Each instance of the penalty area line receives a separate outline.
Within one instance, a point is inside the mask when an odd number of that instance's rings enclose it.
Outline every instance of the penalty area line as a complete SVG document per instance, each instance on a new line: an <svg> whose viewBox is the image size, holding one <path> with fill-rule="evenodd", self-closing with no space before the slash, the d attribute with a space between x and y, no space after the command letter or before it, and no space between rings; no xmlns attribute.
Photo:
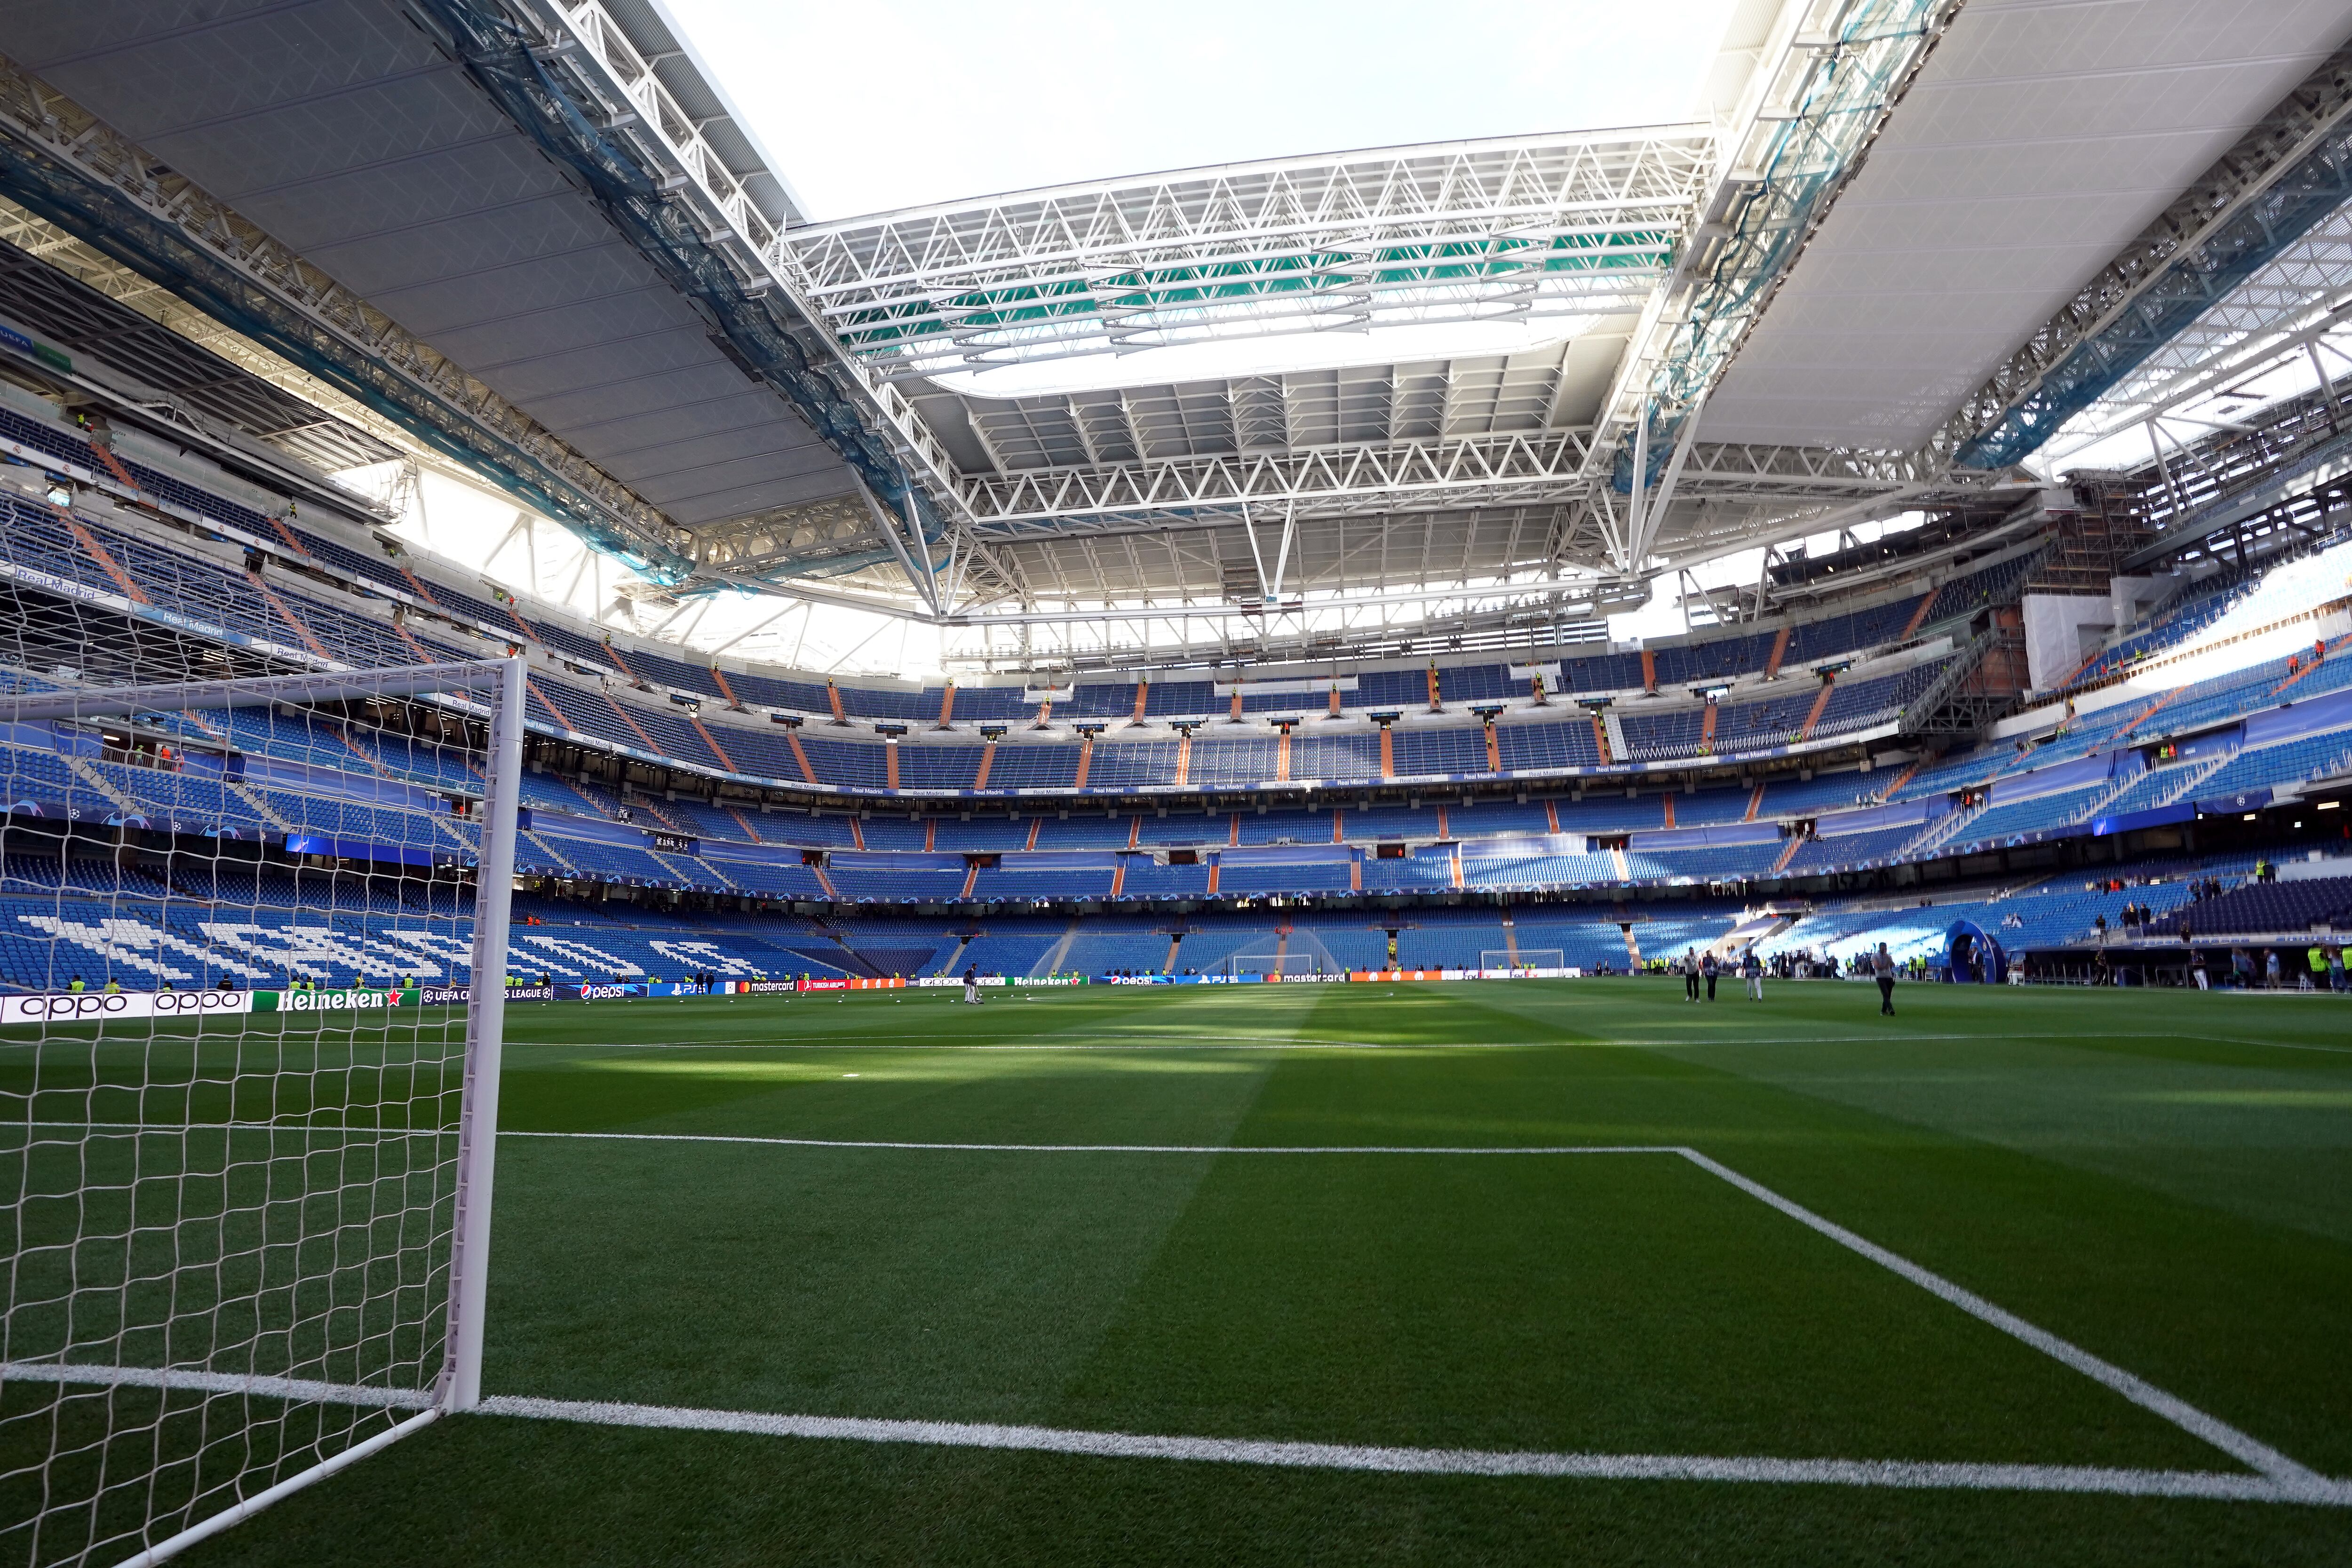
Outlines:
<svg viewBox="0 0 2352 1568"><path fill-rule="evenodd" d="M2132 1403L2264 1475L2294 1500L2352 1506L2352 1484L2321 1476L2247 1434L2139 1377L2015 1315L1940 1275L1870 1241L1687 1146L1678 1151L1685 1160L1827 1238L1907 1280L1969 1315L2113 1391Z"/></svg>
<svg viewBox="0 0 2352 1568"><path fill-rule="evenodd" d="M1400 1145L1262 1146L1210 1144L1022 1143L803 1139L776 1136L500 1130L500 1140L517 1138L748 1145L847 1150L1045 1153L1135 1153L1184 1155L1538 1155L1682 1153L1681 1149L1668 1145L1438 1146Z"/></svg>
<svg viewBox="0 0 2352 1568"><path fill-rule="evenodd" d="M817 1436L1311 1467L1457 1473L1812 1481L1843 1484L2016 1489L2133 1491L2135 1495L2226 1497L2352 1507L2352 1482L2326 1477L2181 1398L1837 1224L1687 1145L1304 1146L983 1143L826 1140L706 1134L501 1131L500 1138L768 1146L874 1151L1181 1155L1537 1156L1672 1154L2239 1461L2259 1477L2024 1466L1958 1466L1888 1461L1759 1460L1666 1456L1498 1455L1476 1451L1353 1448L1323 1445L1062 1432L1049 1429L672 1411L661 1407L506 1400L507 1413L591 1421L593 1415L554 1415L555 1409L654 1413L619 1424L686 1426L689 1417L777 1423L776 1435ZM338 1399L336 1386L281 1377L49 1363L0 1363L0 1378L262 1394L286 1399L402 1405L414 1397L381 1388L356 1388ZM901 1432L1027 1434L1035 1441L981 1441L882 1434ZM1359 1461L1328 1456L1390 1456ZM2009 1479L1954 1479L1962 1474Z"/></svg>
<svg viewBox="0 0 2352 1568"><path fill-rule="evenodd" d="M2263 1442L2166 1391L1934 1272L1835 1223L1690 1146L1668 1145L1431 1146L1311 1146L1034 1144L828 1141L730 1135L602 1132L501 1132L500 1137L759 1145L845 1149L991 1152L1301 1155L1541 1156L1670 1153L1897 1276L2258 1471L2291 1500L2352 1506L2352 1484L2320 1475Z"/></svg>

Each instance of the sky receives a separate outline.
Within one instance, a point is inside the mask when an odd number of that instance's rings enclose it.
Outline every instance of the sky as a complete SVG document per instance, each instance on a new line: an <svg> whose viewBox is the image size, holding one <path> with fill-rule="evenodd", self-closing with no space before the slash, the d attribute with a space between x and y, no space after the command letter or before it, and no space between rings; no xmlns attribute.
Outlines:
<svg viewBox="0 0 2352 1568"><path fill-rule="evenodd" d="M1222 163L1432 141L1675 121L1689 117L1733 0L1486 0L1451 7L1380 0L1272 5L1218 0L1148 6L1066 0L863 0L856 5L784 0L666 0L667 5L815 219L831 219L1057 184Z"/></svg>

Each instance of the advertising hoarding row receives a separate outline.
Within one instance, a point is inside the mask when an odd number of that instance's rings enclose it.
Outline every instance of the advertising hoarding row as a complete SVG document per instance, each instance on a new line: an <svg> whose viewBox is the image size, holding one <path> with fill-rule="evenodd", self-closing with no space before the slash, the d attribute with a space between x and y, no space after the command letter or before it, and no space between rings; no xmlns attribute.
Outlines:
<svg viewBox="0 0 2352 1568"><path fill-rule="evenodd" d="M421 1006L466 1005L472 996L469 985L395 989L124 991L36 993L0 998L0 1024L19 1025L248 1015L257 1013L364 1013ZM966 983L960 977L802 977L691 983L575 983L507 987L509 1002L595 1001L675 998L709 994L762 995L907 989L959 989ZM987 988L1056 988L1089 984L1129 985L1377 983L1581 978L1583 969L1549 967L1512 969L1396 969L1320 973L1148 974L1097 978L1080 975L1028 976L980 975L973 984Z"/></svg>

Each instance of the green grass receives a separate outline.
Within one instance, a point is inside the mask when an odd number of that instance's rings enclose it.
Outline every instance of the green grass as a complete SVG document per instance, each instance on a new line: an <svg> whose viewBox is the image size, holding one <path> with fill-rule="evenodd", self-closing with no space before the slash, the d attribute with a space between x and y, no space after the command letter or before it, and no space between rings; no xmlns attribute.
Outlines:
<svg viewBox="0 0 2352 1568"><path fill-rule="evenodd" d="M500 1145L487 1392L731 1409L1401 1446L2238 1469L2196 1438L1670 1154L1509 1155L1030 1152L511 1137ZM1892 1021L1864 987L1817 983L1692 1008L1670 984L1620 982L1015 993L972 1010L939 993L514 1008L502 1094L506 1130L847 1141L1249 1147L1688 1145L2330 1474L2352 1471L2352 1010L2326 998L1904 988ZM2352 1512L2270 1504L1787 1486L1392 1476L611 1428L479 1416L441 1422L188 1554L191 1563L1257 1562L2339 1563L2352 1556ZM334 1070L277 1081L278 1115L353 1102L351 1037L311 1037L304 1023L278 1048ZM131 1066L108 1044L47 1066L37 1087L66 1100ZM191 1045L177 1103L201 1117L247 1105ZM0 1045L0 1089L26 1092L32 1070Z"/></svg>

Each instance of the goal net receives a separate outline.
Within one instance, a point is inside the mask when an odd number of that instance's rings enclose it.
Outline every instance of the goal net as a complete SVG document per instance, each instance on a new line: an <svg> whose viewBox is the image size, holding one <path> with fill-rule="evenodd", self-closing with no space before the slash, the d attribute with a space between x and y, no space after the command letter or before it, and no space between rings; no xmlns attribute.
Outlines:
<svg viewBox="0 0 2352 1568"><path fill-rule="evenodd" d="M1482 950L1480 963L1482 972L1535 971L1552 972L1565 968L1564 950L1520 947L1515 953L1510 950Z"/></svg>
<svg viewBox="0 0 2352 1568"><path fill-rule="evenodd" d="M401 669L161 682L93 637L70 668L0 647L0 784L5 805L0 943L0 1189L12 1247L0 1356L0 1552L32 1563L154 1562L478 1396L490 1169L526 691L520 658L415 665ZM222 668L228 650L180 645L190 668Z"/></svg>
<svg viewBox="0 0 2352 1568"><path fill-rule="evenodd" d="M1286 977L1345 974L1349 967L1334 956L1326 943L1310 930L1296 929L1286 934L1255 937L1240 946L1216 966L1220 972L1234 974L1279 974Z"/></svg>

